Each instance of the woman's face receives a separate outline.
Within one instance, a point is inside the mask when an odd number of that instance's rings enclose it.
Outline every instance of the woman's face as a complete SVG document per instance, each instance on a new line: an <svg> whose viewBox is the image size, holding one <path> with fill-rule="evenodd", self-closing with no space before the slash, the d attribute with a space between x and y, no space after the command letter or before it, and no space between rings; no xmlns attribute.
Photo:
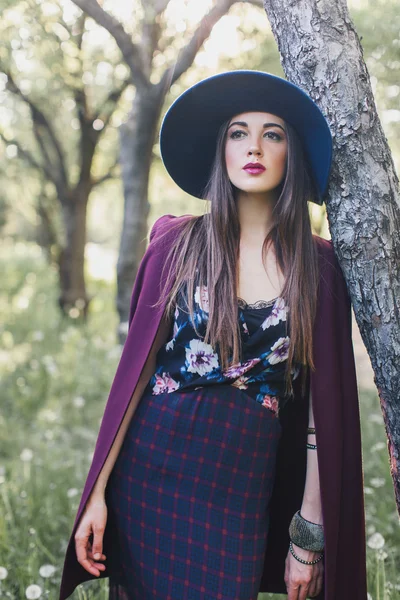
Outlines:
<svg viewBox="0 0 400 600"><path fill-rule="evenodd" d="M284 120L274 114L263 112L244 112L236 115L230 119L225 148L225 157L228 176L233 185L240 190L249 193L259 193L268 192L276 188L284 178L286 168L287 148L288 144L286 134ZM266 169L258 168L244 168L250 163L255 163Z"/></svg>

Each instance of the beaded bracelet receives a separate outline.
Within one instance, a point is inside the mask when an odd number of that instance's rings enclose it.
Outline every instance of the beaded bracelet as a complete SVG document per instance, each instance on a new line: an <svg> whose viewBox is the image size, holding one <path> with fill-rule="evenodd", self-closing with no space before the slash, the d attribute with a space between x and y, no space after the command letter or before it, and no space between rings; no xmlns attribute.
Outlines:
<svg viewBox="0 0 400 600"><path fill-rule="evenodd" d="M315 434L315 427L308 427L307 432L307 434ZM317 445L309 443L307 443L307 449L317 449Z"/></svg>
<svg viewBox="0 0 400 600"><path fill-rule="evenodd" d="M311 565L318 563L323 557L325 553L321 553L321 556L316 559L312 561L307 561L303 559L296 555L293 549L292 541L291 540L289 546L291 554L300 562L304 564Z"/></svg>

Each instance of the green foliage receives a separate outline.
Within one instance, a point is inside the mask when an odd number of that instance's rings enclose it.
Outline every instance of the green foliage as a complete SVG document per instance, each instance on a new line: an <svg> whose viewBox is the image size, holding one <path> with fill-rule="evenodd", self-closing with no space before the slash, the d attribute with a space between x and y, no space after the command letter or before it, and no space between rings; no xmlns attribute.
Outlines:
<svg viewBox="0 0 400 600"><path fill-rule="evenodd" d="M399 80L400 58L400 12L397 0L370 0L356 7L351 8L350 13L361 41L364 57L371 79L377 110L395 161L399 167L400 141L400 89Z"/></svg>
<svg viewBox="0 0 400 600"><path fill-rule="evenodd" d="M81 492L89 469L101 418L121 352L114 335L117 319L113 309L114 287L96 280L89 280L90 291L94 296L88 323L79 327L61 317L57 308L57 274L48 267L42 252L33 244L19 244L7 247L3 244L0 262L3 283L0 298L0 348L1 405L0 410L0 597L20 600L29 585L38 585L42 590L42 597L56 600L66 546L77 510ZM389 468L385 434L377 394L361 391L361 405L368 556L368 587L373 600L386 600L400 598L400 531ZM92 600L107 599L107 580L93 581L79 586L71 598ZM287 596L261 595L259 600L278 599ZM54 566L54 573L48 576L46 565Z"/></svg>
<svg viewBox="0 0 400 600"><path fill-rule="evenodd" d="M2 328L0 334L2 351L0 365L1 393L0 434L0 565L8 570L8 577L0 582L0 597L18 599L24 598L27 585L36 584L50 592L49 598L55 598L60 576L60 567L66 547L67 537L76 513L80 491L88 470L101 417L120 355L121 348L116 345L114 335L117 319L113 310L114 290L98 281L90 281L91 292L94 296L89 323L79 327L61 317L57 307L56 273L48 267L42 254L34 245L19 245L3 250L1 263L3 282L0 306ZM54 576L47 578L39 576L39 567L49 564L57 567Z"/></svg>

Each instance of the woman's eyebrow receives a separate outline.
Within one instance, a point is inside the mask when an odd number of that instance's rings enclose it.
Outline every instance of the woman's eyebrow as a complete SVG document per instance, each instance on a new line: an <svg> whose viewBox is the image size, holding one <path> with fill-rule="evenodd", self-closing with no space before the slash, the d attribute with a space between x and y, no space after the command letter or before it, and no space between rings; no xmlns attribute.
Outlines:
<svg viewBox="0 0 400 600"><path fill-rule="evenodd" d="M281 128L285 133L285 130L282 125L272 122L268 122L270 123L265 123L263 124L263 128L266 128L275 126ZM229 126L228 129L234 125L239 125L244 127L248 127L248 125L246 122L242 121L234 121L236 122L232 122Z"/></svg>

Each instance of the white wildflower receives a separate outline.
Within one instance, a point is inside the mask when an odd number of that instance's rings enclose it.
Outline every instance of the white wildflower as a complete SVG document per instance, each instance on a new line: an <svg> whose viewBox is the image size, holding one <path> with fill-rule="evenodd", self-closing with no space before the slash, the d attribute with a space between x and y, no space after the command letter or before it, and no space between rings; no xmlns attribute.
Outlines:
<svg viewBox="0 0 400 600"><path fill-rule="evenodd" d="M20 459L25 462L28 462L32 460L33 456L33 452L32 450L28 448L24 448L21 453L20 455Z"/></svg>
<svg viewBox="0 0 400 600"><path fill-rule="evenodd" d="M55 411L50 408L44 408L39 412L38 417L39 419L45 421L50 422L54 422L56 421L58 417Z"/></svg>
<svg viewBox="0 0 400 600"><path fill-rule="evenodd" d="M368 540L367 545L372 549L378 550L382 548L384 546L385 542L385 541L382 535L378 532L375 532Z"/></svg>
<svg viewBox="0 0 400 600"><path fill-rule="evenodd" d="M378 559L384 561L388 556L387 552L381 549L379 549L377 553L377 555Z"/></svg>
<svg viewBox="0 0 400 600"><path fill-rule="evenodd" d="M85 399L81 396L76 396L73 400L74 407L75 406L79 408L83 407L85 404Z"/></svg>
<svg viewBox="0 0 400 600"><path fill-rule="evenodd" d="M8 574L8 570L4 567L0 566L0 580L4 580L7 576Z"/></svg>
<svg viewBox="0 0 400 600"><path fill-rule="evenodd" d="M376 442L371 448L371 452L374 452L382 450L385 448L386 448L386 444L383 442Z"/></svg>
<svg viewBox="0 0 400 600"><path fill-rule="evenodd" d="M368 420L373 423L383 424L382 423L383 419L382 414L376 413L372 413L368 416Z"/></svg>
<svg viewBox="0 0 400 600"><path fill-rule="evenodd" d="M42 362L45 366L46 370L49 374L53 374L58 373L58 368L55 361L53 357L49 355L44 355L42 358Z"/></svg>
<svg viewBox="0 0 400 600"><path fill-rule="evenodd" d="M32 339L35 341L41 341L44 339L44 335L42 331L34 331L32 335Z"/></svg>
<svg viewBox="0 0 400 600"><path fill-rule="evenodd" d="M40 575L45 578L52 577L54 574L56 570L56 569L53 565L49 564L44 564L46 565L42 565L39 570Z"/></svg>
<svg viewBox="0 0 400 600"><path fill-rule="evenodd" d="M34 600L38 599L42 595L42 591L41 587L35 584L30 584L26 589L25 594L27 599L30 600Z"/></svg>
<svg viewBox="0 0 400 600"><path fill-rule="evenodd" d="M376 488L381 487L385 484L385 480L384 478L376 477L370 480L371 485Z"/></svg>
<svg viewBox="0 0 400 600"><path fill-rule="evenodd" d="M68 488L67 495L70 499L78 494L78 490L75 488L70 488L69 490Z"/></svg>

